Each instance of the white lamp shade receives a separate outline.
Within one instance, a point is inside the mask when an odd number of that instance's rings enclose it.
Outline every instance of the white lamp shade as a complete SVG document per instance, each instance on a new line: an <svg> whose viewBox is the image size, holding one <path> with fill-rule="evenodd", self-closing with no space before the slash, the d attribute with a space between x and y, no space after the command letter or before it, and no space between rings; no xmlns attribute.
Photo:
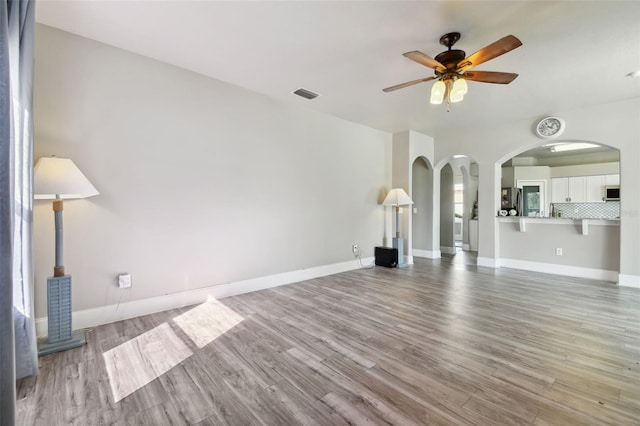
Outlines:
<svg viewBox="0 0 640 426"><path fill-rule="evenodd" d="M39 159L34 168L34 199L55 199L57 195L62 199L85 198L100 194L96 189L72 161L73 160L54 157L44 157Z"/></svg>
<svg viewBox="0 0 640 426"><path fill-rule="evenodd" d="M383 205L393 206L397 206L408 205L413 204L413 202L406 192L401 188L395 188L390 191L383 202Z"/></svg>

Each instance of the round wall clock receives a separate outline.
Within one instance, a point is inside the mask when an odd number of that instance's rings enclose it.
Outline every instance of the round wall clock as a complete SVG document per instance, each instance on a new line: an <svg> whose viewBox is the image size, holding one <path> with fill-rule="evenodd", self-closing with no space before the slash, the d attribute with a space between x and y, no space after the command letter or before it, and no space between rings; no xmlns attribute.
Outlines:
<svg viewBox="0 0 640 426"><path fill-rule="evenodd" d="M538 137L545 139L549 139L554 138L562 134L565 129L565 123L563 119L556 117L551 116L544 118L537 123L536 128L536 133Z"/></svg>

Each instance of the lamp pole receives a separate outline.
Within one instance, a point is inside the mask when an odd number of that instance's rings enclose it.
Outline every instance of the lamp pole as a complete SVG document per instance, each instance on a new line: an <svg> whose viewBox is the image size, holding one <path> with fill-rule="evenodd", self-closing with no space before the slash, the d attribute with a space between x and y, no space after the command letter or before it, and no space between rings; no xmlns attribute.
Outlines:
<svg viewBox="0 0 640 426"><path fill-rule="evenodd" d="M407 266L404 262L404 240L400 235L400 207L404 205L410 205L414 203L402 188L394 188L386 196L382 204L395 207L396 223L396 227L395 236L392 240L393 247L397 249L398 259L398 267Z"/></svg>
<svg viewBox="0 0 640 426"><path fill-rule="evenodd" d="M62 215L63 211L63 201L57 193L56 198L52 203L54 213L55 229L55 254L54 277L60 277L64 276L63 255L63 219Z"/></svg>

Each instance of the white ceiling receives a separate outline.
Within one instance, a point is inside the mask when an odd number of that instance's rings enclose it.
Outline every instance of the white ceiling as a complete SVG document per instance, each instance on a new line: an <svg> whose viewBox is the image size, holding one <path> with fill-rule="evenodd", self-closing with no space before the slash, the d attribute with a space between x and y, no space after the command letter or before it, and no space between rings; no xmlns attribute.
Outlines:
<svg viewBox="0 0 640 426"><path fill-rule="evenodd" d="M254 2L232 1L72 1L62 2L42 0L37 2L36 21L45 24L231 83L288 103L324 112L348 120L390 132L412 129L436 136L450 127L495 125L505 120L531 119L566 110L640 96L640 78L629 78L626 74L640 69L640 1L602 1L412 1L258 1ZM513 34L523 42L522 47L479 66L477 70L514 72L520 75L510 86L469 82L469 92L462 103L453 105L447 114L445 105L436 106L428 104L429 82L388 93L381 92L384 87L431 75L433 71L401 56L406 51L420 50L432 57L446 49L438 43L440 35L452 31L462 32L462 38L455 47L470 54L506 35ZM289 93L301 87L320 93L320 98L310 101Z"/></svg>

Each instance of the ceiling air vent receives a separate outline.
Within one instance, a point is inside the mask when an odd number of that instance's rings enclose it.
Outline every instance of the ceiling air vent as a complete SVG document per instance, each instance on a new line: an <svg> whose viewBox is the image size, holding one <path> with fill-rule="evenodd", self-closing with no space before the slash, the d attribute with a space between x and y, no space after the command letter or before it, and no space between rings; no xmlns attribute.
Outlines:
<svg viewBox="0 0 640 426"><path fill-rule="evenodd" d="M313 99L319 96L319 94L310 91L303 88L301 88L296 90L292 93L304 98L309 99Z"/></svg>

